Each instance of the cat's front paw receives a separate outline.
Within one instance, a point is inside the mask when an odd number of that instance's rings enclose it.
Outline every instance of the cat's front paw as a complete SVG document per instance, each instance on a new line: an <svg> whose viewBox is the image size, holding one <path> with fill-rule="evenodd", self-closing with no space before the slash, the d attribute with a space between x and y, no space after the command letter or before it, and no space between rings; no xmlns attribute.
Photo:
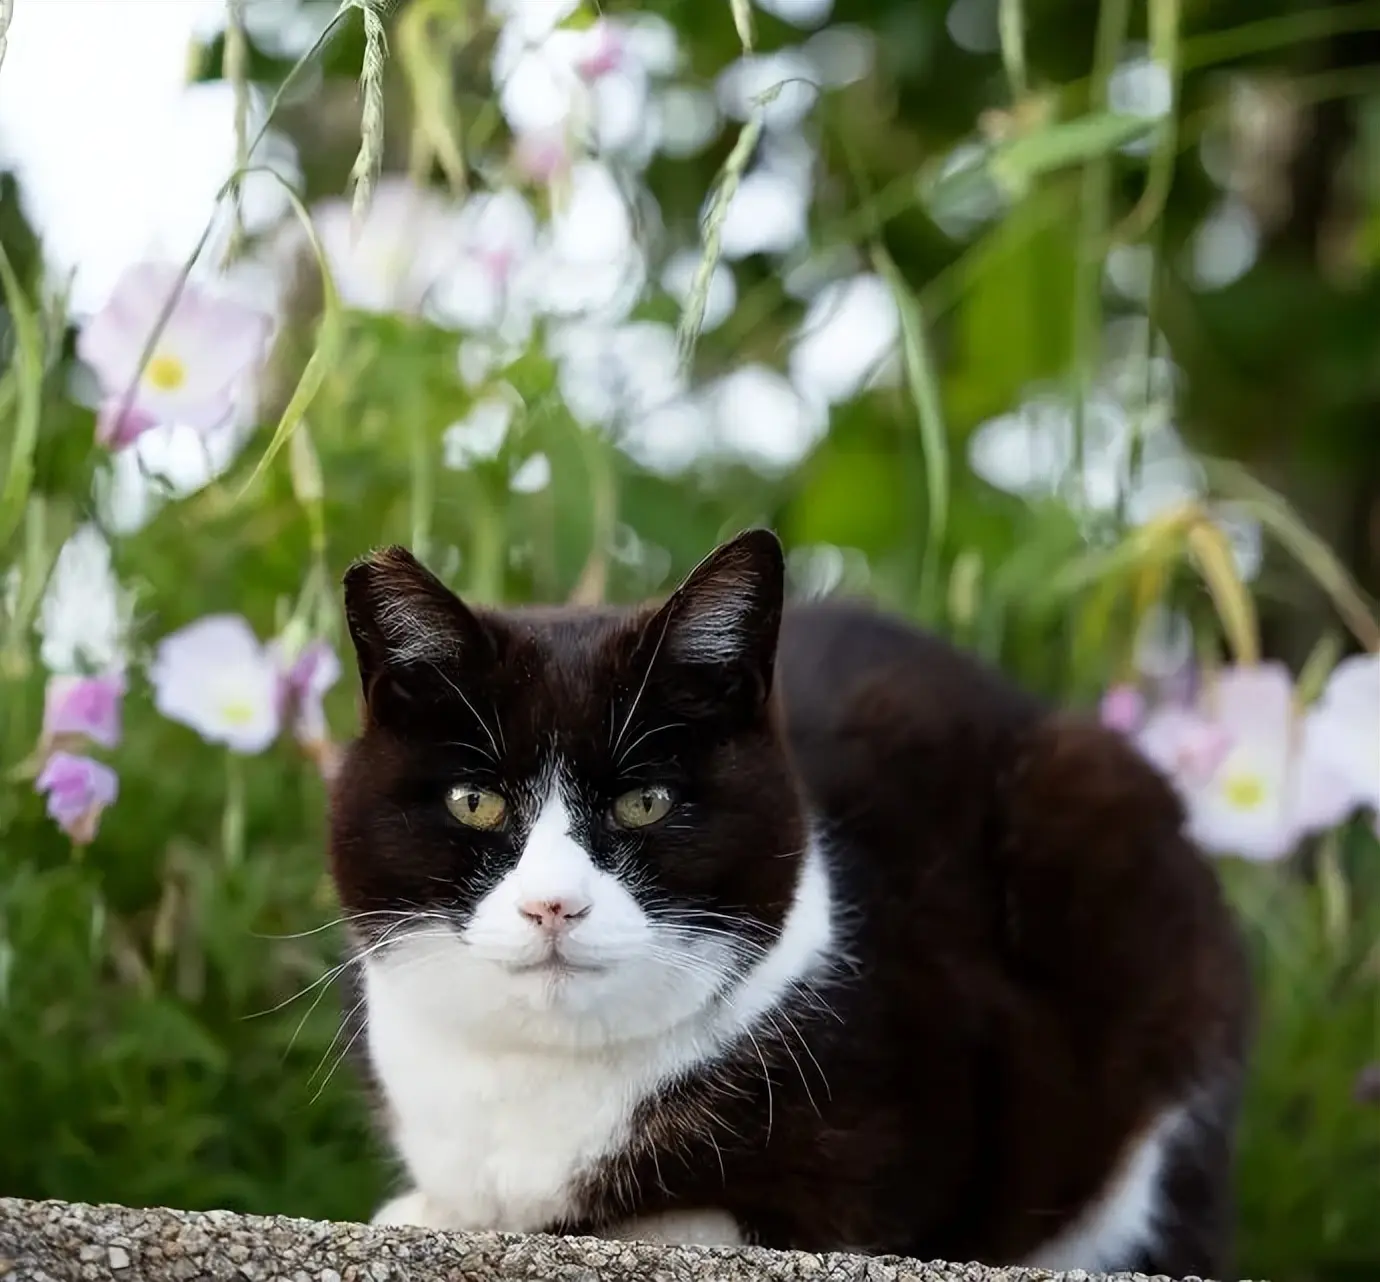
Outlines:
<svg viewBox="0 0 1380 1282"><path fill-rule="evenodd" d="M388 1200L372 1217L371 1224L381 1226L411 1226L437 1230L456 1228L455 1224L432 1199L427 1198L421 1191L415 1189Z"/></svg>
<svg viewBox="0 0 1380 1282"><path fill-rule="evenodd" d="M665 1245L735 1246L743 1244L744 1238L736 1220L727 1212L716 1209L674 1211L626 1220L609 1227L600 1235L608 1239L644 1242Z"/></svg>

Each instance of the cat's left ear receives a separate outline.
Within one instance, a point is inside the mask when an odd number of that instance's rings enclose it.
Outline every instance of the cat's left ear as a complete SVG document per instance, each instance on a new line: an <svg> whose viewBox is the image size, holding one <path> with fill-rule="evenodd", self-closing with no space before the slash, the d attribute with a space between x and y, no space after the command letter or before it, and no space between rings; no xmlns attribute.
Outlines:
<svg viewBox="0 0 1380 1282"><path fill-rule="evenodd" d="M766 529L751 529L726 542L704 559L687 577L647 625L644 637L657 650L656 662L709 671L757 704L765 701L771 690L784 595L784 556L777 535Z"/></svg>
<svg viewBox="0 0 1380 1282"><path fill-rule="evenodd" d="M483 671L494 657L493 639L478 618L435 576L404 548L395 546L382 549L351 564L344 577L345 612L366 700L372 709L377 697L394 690L413 699L425 697L438 672L445 672L452 683L458 673L473 676Z"/></svg>

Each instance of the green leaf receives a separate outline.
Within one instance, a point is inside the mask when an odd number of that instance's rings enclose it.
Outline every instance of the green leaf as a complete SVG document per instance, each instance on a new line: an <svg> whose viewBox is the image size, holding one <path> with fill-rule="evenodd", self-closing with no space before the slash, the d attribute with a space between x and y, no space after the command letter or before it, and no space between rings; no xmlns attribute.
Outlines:
<svg viewBox="0 0 1380 1282"><path fill-rule="evenodd" d="M21 521L34 476L34 459L39 431L43 374L43 347L37 315L23 291L4 247L0 243L0 281L3 285L14 334L15 358L4 380L13 386L14 430L3 488L0 492L0 548L4 548Z"/></svg>
<svg viewBox="0 0 1380 1282"><path fill-rule="evenodd" d="M1109 154L1124 144L1144 136L1154 128L1155 121L1146 117L1107 112L1091 114L1069 121L1047 126L1034 133L1003 144L996 149L990 163L991 172L1008 190L1018 194L1024 193L1036 178L1056 170L1077 165Z"/></svg>

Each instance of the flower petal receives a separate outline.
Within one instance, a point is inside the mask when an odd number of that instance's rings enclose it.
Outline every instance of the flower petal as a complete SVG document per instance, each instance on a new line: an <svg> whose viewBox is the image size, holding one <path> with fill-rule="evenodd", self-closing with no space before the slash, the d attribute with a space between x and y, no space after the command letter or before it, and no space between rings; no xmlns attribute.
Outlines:
<svg viewBox="0 0 1380 1282"><path fill-rule="evenodd" d="M240 616L211 615L166 637L159 646L149 674L155 693L155 705L164 716L195 729L208 742L221 743L237 751L250 754L262 751L277 737L281 722L280 671L269 650L260 643L247 622Z"/></svg>

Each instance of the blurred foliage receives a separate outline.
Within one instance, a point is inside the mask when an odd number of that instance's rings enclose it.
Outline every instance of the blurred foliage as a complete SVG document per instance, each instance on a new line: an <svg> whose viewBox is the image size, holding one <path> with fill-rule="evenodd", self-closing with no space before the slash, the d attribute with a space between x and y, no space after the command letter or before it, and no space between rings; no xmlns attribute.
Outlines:
<svg viewBox="0 0 1380 1282"><path fill-rule="evenodd" d="M989 487L963 463L972 430L1043 382L1074 383L1098 364L1102 320L1141 310L1103 290L1104 254L1146 189L1147 165L1106 138L1065 164L1044 141L1025 191L967 239L941 232L920 194L936 163L988 125L1039 138L1045 101L1063 122L1100 111L1097 31L1119 46L1152 37L1147 14L1178 14L1178 4L1034 0L1023 5L1029 92L1013 97L1001 51L960 51L949 36L950 0L839 0L834 17L875 33L875 74L824 98L817 114L826 171L812 215L812 251L840 247L897 267L922 329L906 347L910 375L836 409L825 440L787 476L724 464L676 481L644 471L565 412L547 358L528 354L507 374L530 408L498 457L461 472L438 471L442 434L473 402L454 374L454 337L388 317L343 317L339 349L305 421L327 482L320 512L295 495L286 452L245 492L271 423L228 475L115 543L116 571L136 592L136 659L161 635L209 611L240 610L266 635L365 548L392 540L419 544L456 589L485 602L567 598L593 563L616 601L660 591L727 531L762 521L783 532L798 585L840 578L988 656L1040 690L1084 705L1125 670L1138 617L1156 600L1172 600L1214 637L1229 636L1182 539L1138 544L1116 528L1090 532L1062 503L1023 501ZM228 765L188 730L155 717L137 677L128 700L120 795L95 845L76 857L17 772L0 804L0 1193L350 1218L367 1215L389 1178L337 1034L332 896L321 863L323 787L284 747L241 763L245 857L223 842ZM1164 209L1154 201L1143 242L1158 251L1150 306L1184 375L1178 425L1201 450L1237 459L1283 494L1339 558L1273 533L1254 593L1266 652L1300 664L1322 632L1363 615L1380 579L1380 4L1185 0L1173 44L1183 75ZM1359 1073L1380 1059L1380 847L1359 824L1308 858L1279 867L1225 866L1258 964L1261 1030L1241 1154L1241 1273L1285 1282L1359 1282L1380 1272L1380 1107L1354 1093ZM0 648L0 766L23 763L40 731L43 688L24 613L61 540L85 517L96 467L90 412L66 401L62 373L72 340L34 307L43 347L39 380L11 378L0 401L0 467L20 445L20 393L40 396L33 478L3 557L22 569L19 610ZM364 44L352 21L281 115L302 146L308 196L344 191L358 142L354 84ZM699 338L695 367L705 375L751 357L778 364L799 309L782 288L782 264L756 257L738 265L739 306L722 327ZM1246 166L1261 237L1255 264L1223 289L1199 289L1188 266L1194 237L1223 195L1204 155ZM731 128L699 157L650 165L667 240L686 242L736 138ZM658 0L608 11L656 10L675 25L693 67L708 81L742 53L726 0ZM475 3L453 0L445 82L470 131L493 126ZM0 231L15 272L3 341L14 372L24 364L17 290L41 298L38 244L4 201ZM1266 86L1282 102L1280 135L1267 146L1232 136L1231 96L1244 83ZM386 168L406 165L413 122L407 78L395 59L388 69ZM553 484L534 495L510 491L512 465L539 447L551 458ZM934 539L935 414L950 461L941 540ZM310 332L281 350L282 406L313 345ZM758 11L757 45L770 50L798 33ZM355 690L346 680L330 696L332 724L351 725ZM251 75L281 81L289 64L252 49ZM200 74L219 75L219 41L200 51ZM338 645L344 640L333 606L319 620Z"/></svg>

